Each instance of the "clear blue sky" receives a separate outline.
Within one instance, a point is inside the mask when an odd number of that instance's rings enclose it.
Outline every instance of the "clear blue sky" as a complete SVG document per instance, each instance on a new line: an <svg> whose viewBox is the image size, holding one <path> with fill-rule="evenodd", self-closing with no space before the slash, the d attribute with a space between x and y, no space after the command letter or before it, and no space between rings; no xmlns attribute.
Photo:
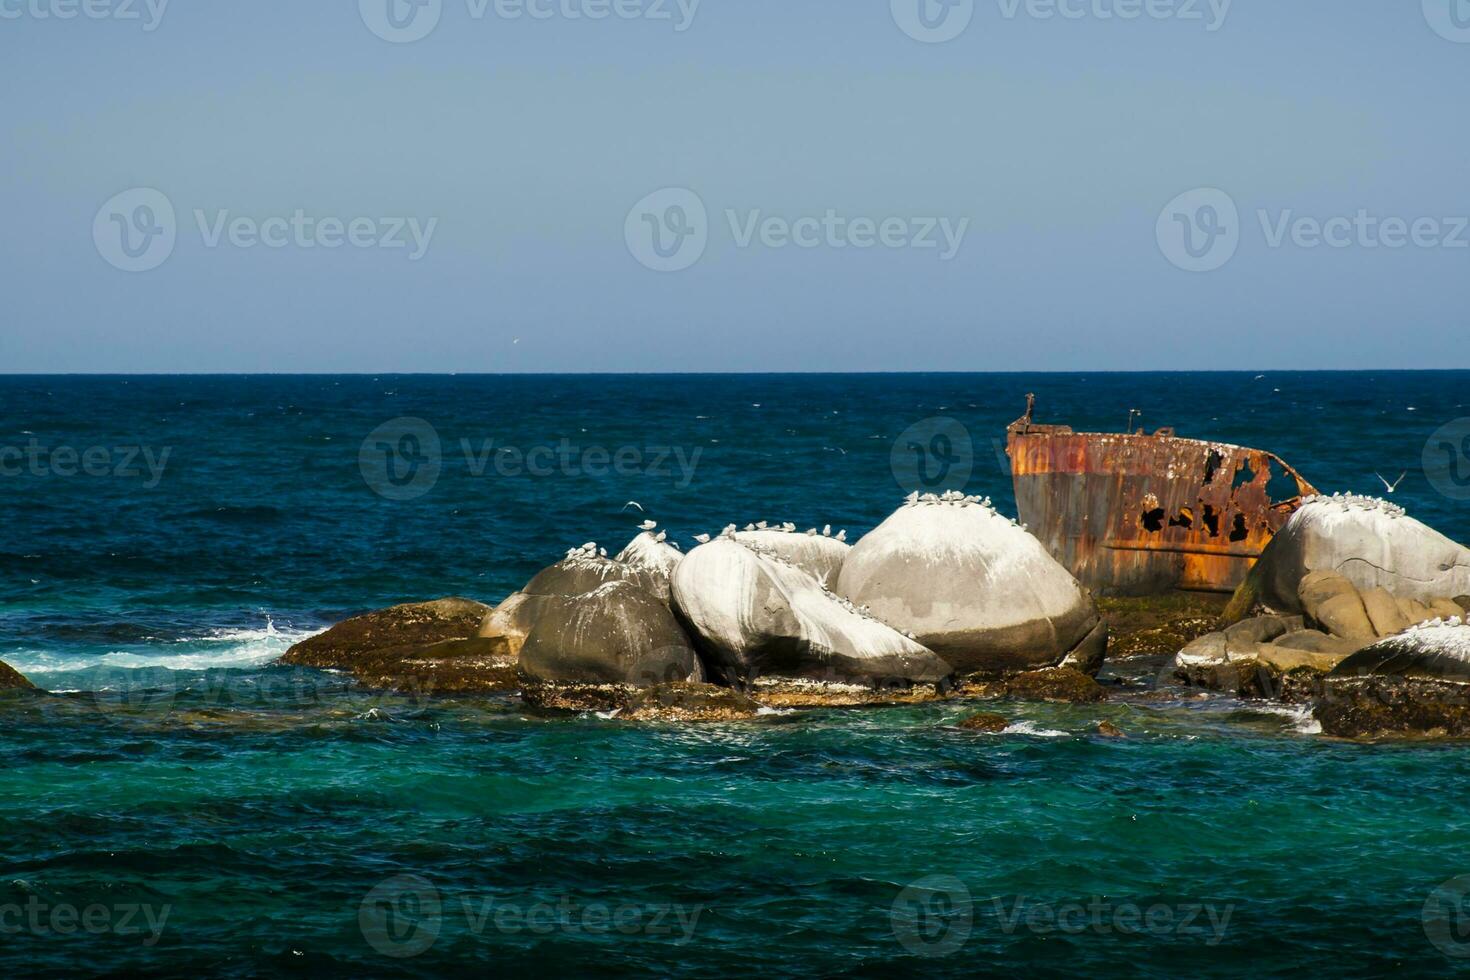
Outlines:
<svg viewBox="0 0 1470 980"><path fill-rule="evenodd" d="M1076 19L1001 0L976 0L969 27L947 43L919 42L901 31L889 0L703 0L684 31L677 0L600 0L636 10L659 4L673 19L568 19L557 6L596 11L598 0L545 0L550 19L475 17L478 0L444 0L434 31L414 43L389 43L370 31L356 0L171 1L153 30L146 0L131 0L140 20L37 17L68 0L0 0L0 215L0 372L129 371L757 371L1470 367L1470 247L1367 247L1357 231L1346 248L1273 245L1258 216L1451 218L1470 215L1470 46L1437 34L1418 0L1235 0L1221 24L1207 0L1150 0L1163 10L1189 5L1203 19L1100 17L1130 0L1068 0ZM193 212L263 221L302 209L310 217L438 220L422 259L408 249L209 246ZM938 249L741 246L750 216L821 217L830 209L841 218L970 221L957 254L944 262ZM666 186L693 190L708 210L706 252L682 272L652 272L636 259L624 235L634 203ZM151 272L125 273L104 260L92 233L104 201L133 187L157 188L177 210L174 250ZM1160 211L1177 195L1198 187L1223 189L1239 210L1237 253L1214 272L1181 271L1159 246Z"/></svg>

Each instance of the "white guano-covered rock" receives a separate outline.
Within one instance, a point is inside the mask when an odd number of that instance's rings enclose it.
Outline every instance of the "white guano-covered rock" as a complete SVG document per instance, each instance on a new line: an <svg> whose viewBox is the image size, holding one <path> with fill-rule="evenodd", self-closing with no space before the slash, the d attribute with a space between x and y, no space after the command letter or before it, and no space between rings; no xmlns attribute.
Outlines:
<svg viewBox="0 0 1470 980"><path fill-rule="evenodd" d="M1107 632L1091 596L1033 535L980 500L952 493L941 497L917 495L856 544L842 567L838 592L891 626L908 632L962 672L1004 673L1063 664L1095 674L1105 653Z"/></svg>
<svg viewBox="0 0 1470 980"><path fill-rule="evenodd" d="M651 531L645 531L637 536L617 555L615 560L647 574L649 587L666 603L669 598L669 580L673 570L684 557L683 553L666 541L665 535Z"/></svg>
<svg viewBox="0 0 1470 980"><path fill-rule="evenodd" d="M1470 593L1470 550L1408 515L1402 508L1376 498L1340 495L1308 498L1269 543L1242 589L1253 600L1280 611L1302 612L1298 587L1311 572L1334 572L1346 578L1363 594L1381 588L1401 600L1429 601Z"/></svg>
<svg viewBox="0 0 1470 980"><path fill-rule="evenodd" d="M815 577L777 555L740 542L730 532L691 551L675 569L672 579L672 606L694 640L712 676L726 684L745 687L763 675L833 682L890 683L940 683L954 674L951 666L919 643L871 617L824 589Z"/></svg>
<svg viewBox="0 0 1470 980"><path fill-rule="evenodd" d="M811 574L826 588L835 590L842 565L852 548L845 541L813 530L803 532L782 528L735 532L735 539L743 543L753 544L762 549L772 552Z"/></svg>

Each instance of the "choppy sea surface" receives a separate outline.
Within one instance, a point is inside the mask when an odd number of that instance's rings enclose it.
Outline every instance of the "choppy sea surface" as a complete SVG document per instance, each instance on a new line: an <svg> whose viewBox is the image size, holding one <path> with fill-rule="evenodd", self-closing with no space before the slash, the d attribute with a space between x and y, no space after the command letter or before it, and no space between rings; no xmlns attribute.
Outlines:
<svg viewBox="0 0 1470 980"><path fill-rule="evenodd" d="M0 657L57 698L0 698L0 974L439 976L472 972L619 975L969 975L990 969L1039 975L1440 974L1470 964L1470 918L1459 918L1470 875L1470 745L1350 744L1322 738L1302 711L1177 691L1149 692L1158 663L1122 663L1109 672L1132 692L1101 706L988 705L1014 721L995 736L956 728L974 704L772 714L746 724L636 727L601 717L534 717L512 699L412 699L357 689L344 676L271 666L291 643L357 611L454 593L494 603L570 548L592 540L616 551L650 515L688 548L694 534L762 519L865 533L921 481L989 496L1013 513L1003 431L1036 392L1038 420L1116 432L1140 409L1144 426L1274 450L1321 489L1379 493L1405 473L1392 499L1458 540L1470 540L1470 507L1424 474L1424 446L1442 426L1470 416L1470 373L368 377L0 377ZM1098 721L1113 721L1128 738L1099 738Z"/></svg>

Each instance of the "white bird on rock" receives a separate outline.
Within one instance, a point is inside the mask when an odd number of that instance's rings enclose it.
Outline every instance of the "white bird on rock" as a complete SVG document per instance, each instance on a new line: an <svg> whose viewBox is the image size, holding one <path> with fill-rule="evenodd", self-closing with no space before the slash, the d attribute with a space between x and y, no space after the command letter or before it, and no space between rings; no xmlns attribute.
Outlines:
<svg viewBox="0 0 1470 980"><path fill-rule="evenodd" d="M847 537L847 531L844 529L838 532L835 539L839 542L845 542Z"/></svg>
<svg viewBox="0 0 1470 980"><path fill-rule="evenodd" d="M695 536L696 541L701 544L708 544L711 540L711 536L708 534L700 534Z"/></svg>
<svg viewBox="0 0 1470 980"><path fill-rule="evenodd" d="M657 523L652 520L647 520L638 526L641 531L652 531L657 527Z"/></svg>

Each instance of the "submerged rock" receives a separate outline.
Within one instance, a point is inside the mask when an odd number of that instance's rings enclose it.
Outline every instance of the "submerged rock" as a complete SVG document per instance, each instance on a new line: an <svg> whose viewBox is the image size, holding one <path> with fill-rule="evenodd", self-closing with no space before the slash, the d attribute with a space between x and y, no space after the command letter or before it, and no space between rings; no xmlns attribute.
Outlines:
<svg viewBox="0 0 1470 980"><path fill-rule="evenodd" d="M34 689L34 685L18 672L4 662L0 662L0 691L27 690Z"/></svg>
<svg viewBox="0 0 1470 980"><path fill-rule="evenodd" d="M989 733L1001 733L1010 725L1010 721L1001 715L992 713L979 713L970 716L959 722L958 727L968 730Z"/></svg>
<svg viewBox="0 0 1470 980"><path fill-rule="evenodd" d="M744 694L731 689L704 683L673 683L660 685L636 693L628 701L618 716L619 720L663 722L720 722L750 719L760 714L763 706Z"/></svg>
<svg viewBox="0 0 1470 980"><path fill-rule="evenodd" d="M975 499L952 496L913 498L858 543L842 566L838 591L855 603L869 608L878 619L910 634L961 671L998 674L1064 664L1095 674L1106 652L1107 630L1089 593L1026 530Z"/></svg>
<svg viewBox="0 0 1470 980"><path fill-rule="evenodd" d="M1122 739L1127 737L1126 733L1118 727L1110 722L1105 720L1098 723L1097 732L1100 736L1107 738Z"/></svg>
<svg viewBox="0 0 1470 980"><path fill-rule="evenodd" d="M1341 496L1308 498L1274 537L1232 601L1229 618L1242 618L1257 604L1284 612L1303 612L1301 588L1311 572L1334 572L1348 580L1360 593L1382 588L1396 597L1424 601L1470 593L1470 550L1411 517L1402 508L1373 497Z"/></svg>
<svg viewBox="0 0 1470 980"><path fill-rule="evenodd" d="M671 683L699 683L706 677L691 643L667 606L652 593L627 581L610 581L583 595L547 606L526 639L519 656L519 676L526 701L545 707L610 708L622 705L631 691Z"/></svg>
<svg viewBox="0 0 1470 980"><path fill-rule="evenodd" d="M757 678L767 676L865 684L941 684L953 674L953 668L928 649L823 589L816 578L790 563L725 536L692 550L673 573L672 594L675 611L688 629L713 677L730 686L747 687Z"/></svg>
<svg viewBox="0 0 1470 980"><path fill-rule="evenodd" d="M587 594L602 585L617 581L629 582L656 595L667 594L667 582L652 566L657 559L636 539L631 546L639 560L637 565L607 558L593 543L570 551L563 560L541 571L519 592L512 594L484 617L478 631L480 638L503 639L513 655L518 655L531 630L548 609L563 600Z"/></svg>
<svg viewBox="0 0 1470 980"><path fill-rule="evenodd" d="M1325 734L1345 737L1404 734L1470 736L1470 625L1463 617L1421 624L1371 645L1342 661L1326 678L1325 691L1313 710Z"/></svg>
<svg viewBox="0 0 1470 980"><path fill-rule="evenodd" d="M844 541L812 530L805 533L781 528L769 528L735 532L735 540L770 552L814 576L825 588L835 591L842 566L852 547Z"/></svg>

